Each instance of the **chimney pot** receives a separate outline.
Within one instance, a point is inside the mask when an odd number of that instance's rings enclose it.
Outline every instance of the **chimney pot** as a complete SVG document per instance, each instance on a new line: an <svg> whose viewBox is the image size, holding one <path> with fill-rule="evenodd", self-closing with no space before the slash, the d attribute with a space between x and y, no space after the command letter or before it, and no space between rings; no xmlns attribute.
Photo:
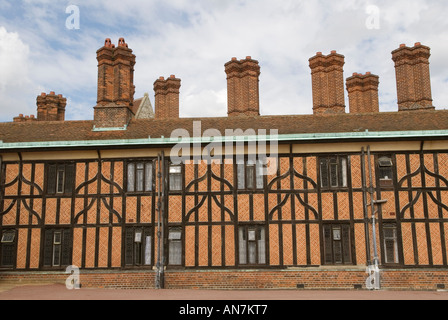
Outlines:
<svg viewBox="0 0 448 320"><path fill-rule="evenodd" d="M237 58L236 57L232 57L231 61L232 60L233 61L237 61Z"/></svg>
<svg viewBox="0 0 448 320"><path fill-rule="evenodd" d="M416 46L421 46L421 43L420 42L416 42L415 45Z"/></svg>
<svg viewBox="0 0 448 320"><path fill-rule="evenodd" d="M332 50L331 53L332 54L336 54L338 52L336 50Z"/></svg>
<svg viewBox="0 0 448 320"><path fill-rule="evenodd" d="M161 77L160 75L159 80L165 80L165 79L162 75Z"/></svg>
<svg viewBox="0 0 448 320"><path fill-rule="evenodd" d="M171 79L175 79L177 77L174 75L170 75L170 76Z"/></svg>
<svg viewBox="0 0 448 320"><path fill-rule="evenodd" d="M400 44L400 48L402 48L406 47L406 44Z"/></svg>

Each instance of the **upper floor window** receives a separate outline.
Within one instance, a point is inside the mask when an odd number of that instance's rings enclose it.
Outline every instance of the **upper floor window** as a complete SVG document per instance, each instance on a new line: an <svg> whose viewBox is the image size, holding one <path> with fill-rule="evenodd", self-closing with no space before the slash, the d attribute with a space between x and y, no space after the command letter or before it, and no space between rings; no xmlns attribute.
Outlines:
<svg viewBox="0 0 448 320"><path fill-rule="evenodd" d="M153 162L133 162L128 164L127 169L127 192L148 192L153 191Z"/></svg>
<svg viewBox="0 0 448 320"><path fill-rule="evenodd" d="M58 163L56 164L48 164L47 175L47 193L52 195L59 194L69 194L73 192L74 185L75 169L75 164L68 164Z"/></svg>
<svg viewBox="0 0 448 320"><path fill-rule="evenodd" d="M181 191L182 189L182 166L180 165L171 165L169 168L169 190L172 191Z"/></svg>
<svg viewBox="0 0 448 320"><path fill-rule="evenodd" d="M347 157L341 156L330 156L328 157L321 157L319 160L320 172L321 188L347 188Z"/></svg>
<svg viewBox="0 0 448 320"><path fill-rule="evenodd" d="M237 169L238 189L243 190L247 190L264 189L264 173L266 169L266 164L261 159L257 160L252 160L250 159L245 161L241 161L237 163Z"/></svg>
<svg viewBox="0 0 448 320"><path fill-rule="evenodd" d="M377 164L377 174L379 179L380 185L380 186L385 187L392 187L393 185L393 163L391 157L383 156L378 159Z"/></svg>

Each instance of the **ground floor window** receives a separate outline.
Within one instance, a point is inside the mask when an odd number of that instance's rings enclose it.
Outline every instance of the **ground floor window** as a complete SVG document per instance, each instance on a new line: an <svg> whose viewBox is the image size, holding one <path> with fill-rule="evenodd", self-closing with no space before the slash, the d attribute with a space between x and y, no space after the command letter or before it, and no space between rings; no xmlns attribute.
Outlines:
<svg viewBox="0 0 448 320"><path fill-rule="evenodd" d="M182 264L182 230L179 228L171 228L169 231L168 242L169 240L169 251L168 264L172 266L181 266Z"/></svg>
<svg viewBox="0 0 448 320"><path fill-rule="evenodd" d="M384 244L384 249L385 263L388 264L395 264L399 263L398 248L397 226L394 224L387 224L383 226Z"/></svg>
<svg viewBox="0 0 448 320"><path fill-rule="evenodd" d="M240 265L255 265L257 264L262 265L266 263L265 226L240 226L239 229L239 261Z"/></svg>
<svg viewBox="0 0 448 320"><path fill-rule="evenodd" d="M72 251L72 241L71 230L67 229L50 229L45 231L44 240L44 262L43 260L44 267L60 267L67 266L71 265Z"/></svg>
<svg viewBox="0 0 448 320"><path fill-rule="evenodd" d="M351 254L350 233L350 225L346 224L329 224L323 226L324 246L324 261L326 265L352 264Z"/></svg>
<svg viewBox="0 0 448 320"><path fill-rule="evenodd" d="M15 247L16 231L14 230L4 230L1 236L1 248L0 246L1 254L1 267L11 268L14 267L15 262L16 258L16 245Z"/></svg>
<svg viewBox="0 0 448 320"><path fill-rule="evenodd" d="M146 228L132 227L126 229L125 242L125 262L126 266L152 266L152 239L151 228Z"/></svg>

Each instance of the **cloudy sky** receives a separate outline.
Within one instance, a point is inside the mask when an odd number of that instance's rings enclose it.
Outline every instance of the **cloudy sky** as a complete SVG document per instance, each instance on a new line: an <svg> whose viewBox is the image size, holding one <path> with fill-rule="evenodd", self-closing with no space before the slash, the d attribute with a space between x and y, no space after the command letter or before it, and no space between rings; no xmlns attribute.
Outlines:
<svg viewBox="0 0 448 320"><path fill-rule="evenodd" d="M380 111L397 111L395 75L390 53L402 43L412 46L417 41L432 48L431 68L434 105L441 110L448 107L448 20L445 15L448 11L448 2L444 0L344 0L340 1L318 0L114 0L0 0L0 122L9 121L20 113L36 114L36 96L43 92L54 91L68 98L66 120L93 120L93 108L96 104L97 72L96 50L103 46L105 38L111 38L115 45L122 36L137 56L135 75L136 99L148 92L154 104L153 82L159 77L174 74L182 80L180 113L182 117L207 116L225 116L227 111L226 78L223 65L233 57L241 59L249 55L260 62L260 108L263 115L312 113L311 76L307 60L319 51L328 54L332 49L346 56L345 79L353 73L370 71L380 76Z"/></svg>

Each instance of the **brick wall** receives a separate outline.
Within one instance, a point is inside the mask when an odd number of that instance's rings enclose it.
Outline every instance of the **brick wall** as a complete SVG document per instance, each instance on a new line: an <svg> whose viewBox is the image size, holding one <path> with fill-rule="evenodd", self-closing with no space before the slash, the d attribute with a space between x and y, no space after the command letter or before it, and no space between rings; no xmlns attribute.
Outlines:
<svg viewBox="0 0 448 320"><path fill-rule="evenodd" d="M296 270L223 270L183 271L165 271L165 289L237 290L282 289L340 289L349 290L362 288L366 289L365 283L368 276L363 268L311 268ZM444 269L438 270L430 270L424 269L418 270L390 269L381 271L381 287L385 290L434 290L446 288L448 284L448 270ZM130 289L155 289L155 271L94 271L80 270L80 280L83 288ZM69 275L62 272L5 272L0 274L0 283L33 284L50 284L55 283L64 284Z"/></svg>

